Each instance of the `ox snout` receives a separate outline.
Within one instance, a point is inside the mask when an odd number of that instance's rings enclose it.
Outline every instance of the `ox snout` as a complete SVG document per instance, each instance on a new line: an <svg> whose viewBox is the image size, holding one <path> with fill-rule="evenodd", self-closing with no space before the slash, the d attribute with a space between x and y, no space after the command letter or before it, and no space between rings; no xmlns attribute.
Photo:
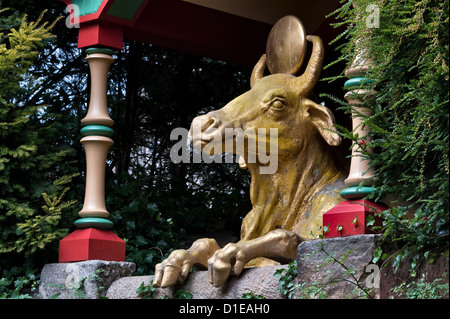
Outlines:
<svg viewBox="0 0 450 319"><path fill-rule="evenodd" d="M231 123L227 121L222 120L217 112L214 111L207 114L196 117L192 122L188 135L194 147L200 150L203 150L203 147L208 144L222 143L225 135L225 129L233 127Z"/></svg>

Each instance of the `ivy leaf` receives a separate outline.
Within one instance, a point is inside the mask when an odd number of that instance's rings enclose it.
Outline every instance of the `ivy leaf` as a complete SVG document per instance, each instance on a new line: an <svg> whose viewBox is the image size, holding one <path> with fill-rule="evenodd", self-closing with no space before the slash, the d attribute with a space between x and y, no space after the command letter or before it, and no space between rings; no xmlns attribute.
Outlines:
<svg viewBox="0 0 450 319"><path fill-rule="evenodd" d="M373 226L375 222L375 219L373 215L368 215L366 219L366 224L367 228L369 226Z"/></svg>
<svg viewBox="0 0 450 319"><path fill-rule="evenodd" d="M377 247L374 249L372 263L376 263L381 259L382 255L383 252L381 247Z"/></svg>

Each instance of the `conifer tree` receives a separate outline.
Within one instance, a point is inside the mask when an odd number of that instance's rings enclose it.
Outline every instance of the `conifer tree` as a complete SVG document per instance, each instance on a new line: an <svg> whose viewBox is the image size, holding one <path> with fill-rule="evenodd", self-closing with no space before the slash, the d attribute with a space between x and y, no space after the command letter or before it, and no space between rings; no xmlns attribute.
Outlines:
<svg viewBox="0 0 450 319"><path fill-rule="evenodd" d="M33 92L40 82L31 76L29 71L45 42L53 37L49 30L55 25L42 21L44 13L34 22L28 22L26 14L21 20L6 9L0 9L0 16L0 207L0 252L1 256L0 269L7 267L15 258L5 258L8 253L24 252L28 256L45 245L65 235L64 230L57 227L62 209L70 206L73 202L62 202L62 196L68 191L63 187L71 177L62 177L53 184L49 172L57 169L53 164L58 162L66 151L49 153L45 149L46 141L43 137L51 128L42 116L46 108L27 104L21 97L24 92Z"/></svg>

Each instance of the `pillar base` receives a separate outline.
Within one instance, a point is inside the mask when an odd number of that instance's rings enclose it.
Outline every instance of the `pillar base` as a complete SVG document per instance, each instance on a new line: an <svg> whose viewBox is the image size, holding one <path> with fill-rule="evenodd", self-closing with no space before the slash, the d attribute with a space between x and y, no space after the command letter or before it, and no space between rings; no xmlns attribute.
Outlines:
<svg viewBox="0 0 450 319"><path fill-rule="evenodd" d="M382 212L388 209L388 206L381 203L377 203L367 200L360 199L356 200L347 200L342 202L323 214L323 225L324 229L323 236L325 238L350 236L355 235L380 233L377 229L373 230L373 226L382 226L382 219L376 214ZM375 221L372 225L367 226L368 217L369 215L374 217Z"/></svg>
<svg viewBox="0 0 450 319"><path fill-rule="evenodd" d="M125 261L125 242L116 235L111 230L104 230L93 228L88 228L84 229L78 229L60 241L59 246L59 262L67 262L91 260L120 261Z"/></svg>
<svg viewBox="0 0 450 319"><path fill-rule="evenodd" d="M133 276L136 269L136 264L129 262L122 262L95 260L74 262L62 263L56 263L46 264L43 268L41 272L39 289L40 299L100 299L106 296L107 291L113 282L123 277Z"/></svg>

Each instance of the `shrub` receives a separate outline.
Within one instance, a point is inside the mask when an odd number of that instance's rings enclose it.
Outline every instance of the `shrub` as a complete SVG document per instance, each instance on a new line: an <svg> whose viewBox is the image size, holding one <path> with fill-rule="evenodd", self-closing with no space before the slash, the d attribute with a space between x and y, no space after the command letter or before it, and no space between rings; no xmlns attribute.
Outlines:
<svg viewBox="0 0 450 319"><path fill-rule="evenodd" d="M378 90L373 102L362 104L372 110L373 116L362 116L363 124L368 126L371 130L367 137L358 135L340 126L340 134L356 143L362 139L369 142L365 144L364 156L376 172L374 182L380 192L374 196L377 200L381 194L390 194L398 199L391 211L385 212L384 237L400 243L399 261L412 252L437 250L448 246L449 206L449 161L448 157L449 143L449 0L348 0L344 0L340 8L333 13L339 21L335 26L347 28L334 41L343 40L338 49L341 53L340 58L332 64L345 60L348 68L359 52L365 51L367 57L372 63L372 68L363 75L375 81L366 88ZM367 22L369 5L379 8L379 27L369 28ZM350 115L353 107L341 100L331 97L340 103L342 108ZM327 80L333 81L346 76L343 73ZM367 147L375 148L375 152L368 152Z"/></svg>

